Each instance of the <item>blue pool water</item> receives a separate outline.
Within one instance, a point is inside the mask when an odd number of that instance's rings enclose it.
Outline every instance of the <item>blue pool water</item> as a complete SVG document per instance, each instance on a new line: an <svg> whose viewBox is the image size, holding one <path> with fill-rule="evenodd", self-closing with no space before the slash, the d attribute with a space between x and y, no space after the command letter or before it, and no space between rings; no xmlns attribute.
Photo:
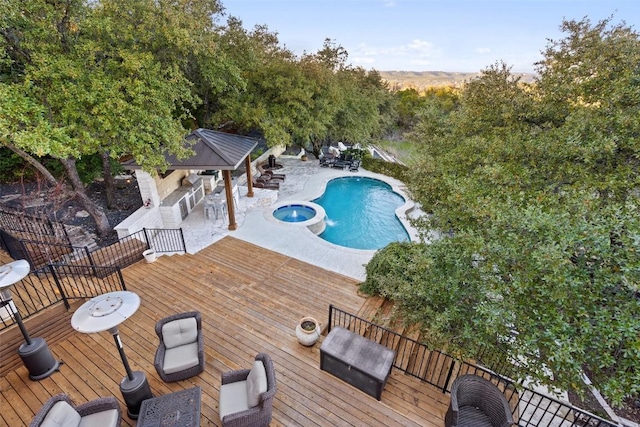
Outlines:
<svg viewBox="0 0 640 427"><path fill-rule="evenodd" d="M319 236L332 243L350 248L372 250L380 249L392 242L410 240L406 230L395 214L395 209L405 203L404 199L392 190L391 186L377 179L358 177L343 177L329 181L324 194L313 202L322 206L326 212L326 230Z"/></svg>

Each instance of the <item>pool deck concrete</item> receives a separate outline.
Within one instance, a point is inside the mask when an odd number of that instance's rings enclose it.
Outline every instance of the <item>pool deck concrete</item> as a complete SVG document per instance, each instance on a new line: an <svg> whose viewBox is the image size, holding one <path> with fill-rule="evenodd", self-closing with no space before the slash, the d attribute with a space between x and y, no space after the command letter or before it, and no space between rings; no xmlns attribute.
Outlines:
<svg viewBox="0 0 640 427"><path fill-rule="evenodd" d="M188 253L195 253L226 236L231 236L358 280L365 280L365 266L377 251L352 249L332 244L316 236L303 225L291 223L283 223L273 218L272 213L275 203L302 201L309 201L322 195L328 182L334 178L344 176L361 176L379 179L390 184L395 191L404 197L407 202L396 210L396 214L407 229L412 240L417 240L417 232L409 224L408 217L419 212L409 198L403 183L390 177L366 171L362 167L357 173L346 170L320 167L317 161L303 161L294 157L281 157L276 161L284 167L276 172L286 174L286 181L280 185L280 191L254 188L254 198L247 197L247 187L239 185L240 198L236 212L237 230L229 231L227 218L205 219L202 203L193 210L181 225L185 238Z"/></svg>

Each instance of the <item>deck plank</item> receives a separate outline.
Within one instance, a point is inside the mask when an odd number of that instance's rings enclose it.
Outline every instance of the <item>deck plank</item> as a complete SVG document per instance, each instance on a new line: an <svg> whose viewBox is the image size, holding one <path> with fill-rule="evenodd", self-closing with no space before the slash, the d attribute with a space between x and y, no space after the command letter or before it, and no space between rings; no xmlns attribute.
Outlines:
<svg viewBox="0 0 640 427"><path fill-rule="evenodd" d="M313 316L326 326L329 303L352 313L375 315L380 307L377 301L368 301L357 292L357 281L230 237L226 237L196 254L161 257L153 263L138 262L122 270L127 288L141 297L140 309L118 328L132 370L144 371L154 395L160 395L197 385L202 387L202 426L219 426L218 405L221 373L228 370L249 367L257 352L268 352L274 360L278 390L274 400L272 426L431 426L442 425L449 398L435 388L393 369L380 402L319 368L319 343L307 349L296 342L294 329L301 316ZM81 334L69 328L67 315L65 324L41 330L54 355L64 361L60 371L41 381L30 381L26 369L22 365L0 376L0 425L25 426L46 400L54 394L66 391L77 405L100 396L113 395L118 399L124 414L126 407L119 389L119 383L125 373L112 337L109 333ZM163 383L155 370L152 362L159 341L153 329L157 321L171 314L194 309L202 313L205 348L205 371L197 377L173 383ZM136 423L123 415L122 426L132 426Z"/></svg>

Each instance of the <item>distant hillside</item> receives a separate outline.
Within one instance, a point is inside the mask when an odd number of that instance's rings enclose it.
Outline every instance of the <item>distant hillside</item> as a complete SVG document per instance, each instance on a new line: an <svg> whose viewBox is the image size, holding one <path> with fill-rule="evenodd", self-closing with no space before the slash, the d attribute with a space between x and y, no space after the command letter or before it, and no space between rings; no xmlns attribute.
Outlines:
<svg viewBox="0 0 640 427"><path fill-rule="evenodd" d="M454 72L432 71L415 72L411 71L380 71L381 78L388 82L392 90L401 90L409 88L414 88L421 91L430 87L450 86L455 87L461 87L464 83L472 78L480 75L480 73L470 73ZM513 73L517 76L521 76L521 81L526 82L532 82L535 75L531 73Z"/></svg>

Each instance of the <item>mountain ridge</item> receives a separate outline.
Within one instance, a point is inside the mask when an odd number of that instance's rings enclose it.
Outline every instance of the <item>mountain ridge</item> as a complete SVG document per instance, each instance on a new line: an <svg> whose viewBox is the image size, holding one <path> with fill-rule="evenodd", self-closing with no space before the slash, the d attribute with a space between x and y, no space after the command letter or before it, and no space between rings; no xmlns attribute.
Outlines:
<svg viewBox="0 0 640 427"><path fill-rule="evenodd" d="M393 70L391 71L378 71L382 79L386 81L392 90L400 90L413 88L420 91L432 87L441 87L446 86L457 87L461 87L464 83L472 78L480 76L481 72L472 73L468 72L425 71L407 71ZM520 77L522 82L532 82L536 75L533 73L511 73L515 76Z"/></svg>

